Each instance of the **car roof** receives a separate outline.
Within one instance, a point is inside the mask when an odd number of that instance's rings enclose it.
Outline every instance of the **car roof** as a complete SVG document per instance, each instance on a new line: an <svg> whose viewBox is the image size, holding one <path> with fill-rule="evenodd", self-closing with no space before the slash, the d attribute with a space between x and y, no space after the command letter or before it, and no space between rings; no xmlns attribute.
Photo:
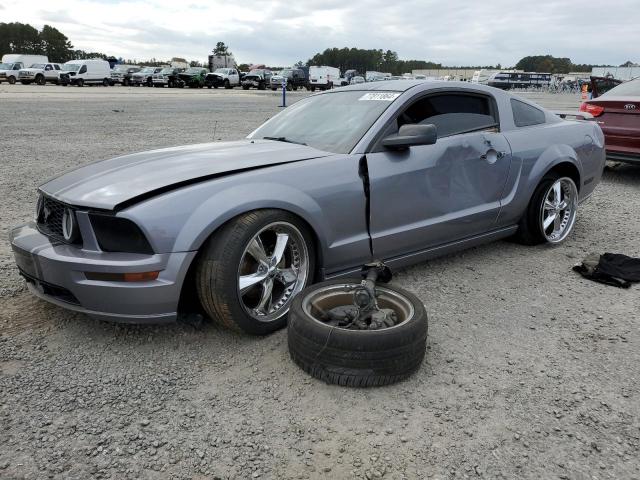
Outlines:
<svg viewBox="0 0 640 480"><path fill-rule="evenodd" d="M431 81L404 79L386 80L367 82L363 84L352 85L341 87L335 91L346 91L350 90L363 91L389 91L404 92L413 88L420 87L421 91L446 88L457 89L481 90L496 95L503 93L502 90L480 84L475 84L467 82L453 81Z"/></svg>

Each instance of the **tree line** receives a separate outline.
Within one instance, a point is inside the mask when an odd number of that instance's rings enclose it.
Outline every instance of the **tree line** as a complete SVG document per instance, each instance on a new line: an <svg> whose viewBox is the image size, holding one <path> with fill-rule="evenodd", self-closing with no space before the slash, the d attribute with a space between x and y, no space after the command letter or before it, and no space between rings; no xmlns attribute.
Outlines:
<svg viewBox="0 0 640 480"><path fill-rule="evenodd" d="M66 36L54 27L46 25L39 31L31 25L17 22L9 23L0 22L0 55L15 53L41 55L46 55L52 63L63 63L73 59L102 58L108 58L105 54L98 52L90 52L75 49Z"/></svg>
<svg viewBox="0 0 640 480"><path fill-rule="evenodd" d="M562 57L554 57L550 55L538 55L536 56L527 56L521 59L515 66L516 69L533 72L558 73L565 74L571 72L589 72L595 67L604 67L610 65L580 64L574 64L570 58ZM622 67L634 65L630 60L619 66Z"/></svg>

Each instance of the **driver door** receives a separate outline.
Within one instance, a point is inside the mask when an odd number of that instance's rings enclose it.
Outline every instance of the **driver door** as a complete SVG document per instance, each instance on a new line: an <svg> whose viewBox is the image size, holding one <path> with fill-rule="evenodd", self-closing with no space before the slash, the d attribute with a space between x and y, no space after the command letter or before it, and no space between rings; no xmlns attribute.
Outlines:
<svg viewBox="0 0 640 480"><path fill-rule="evenodd" d="M375 258L389 259L446 244L484 233L493 229L498 215L511 161L511 148L499 129L496 103L490 95L440 92L411 101L390 124L385 134L395 133L402 124L413 123L434 124L438 129L438 138L435 144L414 146L402 151L389 150L377 145L367 156L370 186L370 227Z"/></svg>

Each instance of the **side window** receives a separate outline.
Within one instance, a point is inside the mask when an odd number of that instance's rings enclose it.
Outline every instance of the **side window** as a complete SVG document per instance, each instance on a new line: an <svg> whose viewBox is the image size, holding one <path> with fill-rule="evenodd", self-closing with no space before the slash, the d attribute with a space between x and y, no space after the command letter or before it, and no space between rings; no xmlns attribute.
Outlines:
<svg viewBox="0 0 640 480"><path fill-rule="evenodd" d="M436 126L439 138L480 130L498 127L499 123L496 110L491 99L483 95L473 95L453 93L445 93L424 97L415 101L398 116L397 123L397 128L406 124L432 124Z"/></svg>
<svg viewBox="0 0 640 480"><path fill-rule="evenodd" d="M511 103L514 121L514 122L517 127L522 127L536 125L545 123L546 119L544 112L526 103L515 99L511 99Z"/></svg>
<svg viewBox="0 0 640 480"><path fill-rule="evenodd" d="M49 64L46 65L44 70L47 71L48 71L52 70L52 66Z"/></svg>
<svg viewBox="0 0 640 480"><path fill-rule="evenodd" d="M60 70L60 66L56 64L57 65L54 65L55 70Z"/></svg>
<svg viewBox="0 0 640 480"><path fill-rule="evenodd" d="M80 74L86 73L87 71L87 67L86 65L82 65L82 66L78 72Z"/></svg>

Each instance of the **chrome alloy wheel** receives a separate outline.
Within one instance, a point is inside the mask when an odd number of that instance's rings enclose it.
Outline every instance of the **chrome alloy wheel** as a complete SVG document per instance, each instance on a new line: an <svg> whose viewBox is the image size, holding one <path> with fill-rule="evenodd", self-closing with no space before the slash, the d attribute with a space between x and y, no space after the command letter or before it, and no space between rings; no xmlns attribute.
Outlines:
<svg viewBox="0 0 640 480"><path fill-rule="evenodd" d="M274 222L261 229L251 240L245 248L241 257L238 273L238 296L245 311L253 318L262 322L270 322L280 318L287 313L293 297L303 289L309 276L309 255L307 246L301 233L295 226L287 222Z"/></svg>
<svg viewBox="0 0 640 480"><path fill-rule="evenodd" d="M555 181L549 188L544 196L544 202L541 208L540 217L541 229L546 240L550 243L558 243L563 241L570 233L574 225L576 218L578 202L578 194L576 186L573 180L567 177L562 177Z"/></svg>

